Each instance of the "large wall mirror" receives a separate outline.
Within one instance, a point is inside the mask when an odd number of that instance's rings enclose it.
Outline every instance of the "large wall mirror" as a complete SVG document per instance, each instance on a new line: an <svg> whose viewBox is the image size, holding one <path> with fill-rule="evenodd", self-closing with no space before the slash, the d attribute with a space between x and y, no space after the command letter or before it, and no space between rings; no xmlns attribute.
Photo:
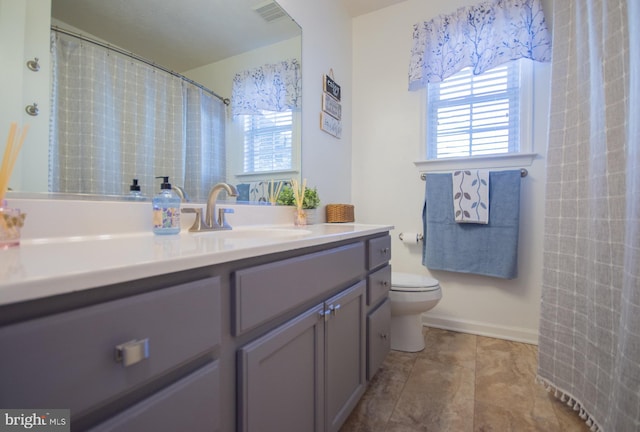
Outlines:
<svg viewBox="0 0 640 432"><path fill-rule="evenodd" d="M82 115L61 113L51 106L52 118L60 124L61 132L52 129L63 147L77 130L83 130L80 148L69 150L61 165L73 158L104 159L99 165L100 176L117 178L115 185L103 191L77 190L81 193L100 194L116 199L126 193L136 170L122 168L127 164L153 163L164 156L180 152L184 160L181 169L189 171L203 160L215 160L215 166L208 168L224 175L220 178L213 174L213 179L243 186L255 193L258 184L264 185L258 194L243 195L243 201L258 201L271 180L286 180L300 177L301 131L300 100L293 108L270 112L259 106L240 112L231 106L234 81L242 77L266 81L270 68L280 64L295 65L300 80L301 50L301 28L273 0L130 0L123 2L96 0L51 0L52 52L52 64L62 77L52 78L53 102L82 107ZM56 99L55 83L65 80L72 87L80 86L77 71L95 67L84 58L64 70L58 64L75 55L74 47L87 52L90 43L73 35L97 41L104 47L116 47L123 52L130 52L168 71L174 71L188 78L187 82L215 93L220 107L196 108L198 120L196 125L186 116L182 126L169 129L163 113L155 115L149 107L150 93L168 92L169 84L162 81L156 89L144 93L136 104L127 103L124 111L94 111L93 88L83 89ZM140 156L138 149L125 154L109 149L93 149L92 134L106 123L115 122L131 123L135 113L148 110L150 117L143 118L143 129L154 128L153 145L165 138L171 144L186 129L186 135L206 135L206 127L223 142L214 152L203 148L158 147L152 156ZM78 185L67 185L86 164L76 162L79 167L60 170L59 179L50 170L46 188L39 192L60 192L68 197ZM211 185L194 186L179 176L171 182L183 188L194 201L202 201ZM160 181L153 178L173 168L162 168L140 180L146 196L156 194ZM97 87L111 85L125 92L138 85L118 82L106 84L99 82L90 85ZM290 162L281 165L282 157L264 154L283 150L288 144ZM223 134L209 121L212 112L221 117L224 124ZM283 126L289 129L286 139L273 138ZM115 75L103 74L109 82L123 77L120 69ZM193 110L194 99L189 93L187 105ZM134 69L126 69L125 75L138 74ZM134 135L141 133L139 128L129 132ZM206 177L206 173L198 171L197 177ZM248 135L253 141L247 145Z"/></svg>

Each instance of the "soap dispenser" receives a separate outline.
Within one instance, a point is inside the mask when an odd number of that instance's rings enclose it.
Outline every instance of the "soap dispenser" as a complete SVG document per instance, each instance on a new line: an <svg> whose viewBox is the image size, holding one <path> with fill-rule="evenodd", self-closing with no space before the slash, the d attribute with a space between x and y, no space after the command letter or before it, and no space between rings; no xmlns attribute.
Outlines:
<svg viewBox="0 0 640 432"><path fill-rule="evenodd" d="M160 193L153 197L152 201L153 211L153 230L155 234L163 235L170 234L176 234L180 232L180 198L175 195L169 182L169 177L163 176L155 178L163 178Z"/></svg>
<svg viewBox="0 0 640 432"><path fill-rule="evenodd" d="M138 179L134 178L131 185L130 186L129 199L137 201L143 201L147 198L142 194L140 186L138 183Z"/></svg>

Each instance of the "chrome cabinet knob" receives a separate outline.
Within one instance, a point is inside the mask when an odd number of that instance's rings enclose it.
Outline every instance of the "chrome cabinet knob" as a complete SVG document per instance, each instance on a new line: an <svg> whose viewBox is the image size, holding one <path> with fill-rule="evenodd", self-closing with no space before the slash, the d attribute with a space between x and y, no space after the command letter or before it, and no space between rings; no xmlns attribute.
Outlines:
<svg viewBox="0 0 640 432"><path fill-rule="evenodd" d="M137 363L149 357L149 342L148 338L140 340L132 340L116 346L115 349L115 358L116 362L121 363L126 367Z"/></svg>

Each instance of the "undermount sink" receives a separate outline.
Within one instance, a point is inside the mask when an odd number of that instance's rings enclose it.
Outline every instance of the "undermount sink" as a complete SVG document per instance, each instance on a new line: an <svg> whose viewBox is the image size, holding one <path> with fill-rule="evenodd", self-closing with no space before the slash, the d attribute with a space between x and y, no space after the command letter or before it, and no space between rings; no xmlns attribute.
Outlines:
<svg viewBox="0 0 640 432"><path fill-rule="evenodd" d="M289 228L267 227L238 227L231 230L217 231L209 231L194 233L189 233L196 235L210 235L227 239L284 239L304 237L310 235L313 231L301 228Z"/></svg>

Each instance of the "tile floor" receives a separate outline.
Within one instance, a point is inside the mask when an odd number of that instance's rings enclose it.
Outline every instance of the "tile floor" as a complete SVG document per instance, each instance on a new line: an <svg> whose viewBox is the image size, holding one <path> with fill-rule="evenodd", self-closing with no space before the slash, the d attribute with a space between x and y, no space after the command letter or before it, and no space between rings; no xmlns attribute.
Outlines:
<svg viewBox="0 0 640 432"><path fill-rule="evenodd" d="M572 409L560 402L535 382L537 363L537 346L431 328L424 328L426 349L419 353L391 352L374 378L362 399L339 432L520 432L533 431L556 432L587 432L588 428Z"/></svg>

